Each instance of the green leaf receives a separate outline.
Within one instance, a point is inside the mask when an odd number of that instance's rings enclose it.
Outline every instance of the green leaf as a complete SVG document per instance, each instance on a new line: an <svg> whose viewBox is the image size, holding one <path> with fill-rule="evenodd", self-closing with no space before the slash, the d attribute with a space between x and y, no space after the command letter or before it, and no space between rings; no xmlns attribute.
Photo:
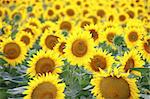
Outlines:
<svg viewBox="0 0 150 99"><path fill-rule="evenodd" d="M3 65L7 63L7 61L3 60L5 59L0 58L0 65Z"/></svg>

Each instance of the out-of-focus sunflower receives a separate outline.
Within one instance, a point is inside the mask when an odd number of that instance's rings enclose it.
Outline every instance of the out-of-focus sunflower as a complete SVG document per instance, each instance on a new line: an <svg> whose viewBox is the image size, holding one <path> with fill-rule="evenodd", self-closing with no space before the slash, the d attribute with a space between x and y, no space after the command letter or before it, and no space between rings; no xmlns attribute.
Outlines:
<svg viewBox="0 0 150 99"><path fill-rule="evenodd" d="M54 10L57 10L51 7L49 7L45 10L47 11L44 11L43 17L45 18L43 19L50 20L54 20L56 17L58 13L58 12Z"/></svg>
<svg viewBox="0 0 150 99"><path fill-rule="evenodd" d="M71 33L73 29L75 26L75 22L68 17L64 17L66 18L59 18L58 22L57 20L57 25L58 29L63 30L61 31L66 31L70 33Z"/></svg>
<svg viewBox="0 0 150 99"><path fill-rule="evenodd" d="M112 46L113 48L114 42L113 41L115 37L116 36L121 35L123 32L122 28L118 26L119 27L112 27L108 28L103 32L101 38L103 42L104 40L107 44Z"/></svg>
<svg viewBox="0 0 150 99"><path fill-rule="evenodd" d="M141 58L141 55L139 55L138 51L134 49L129 52L126 52L123 57L120 57L119 60L121 64L121 67L120 67L123 71L124 72L128 72L128 71L136 75L140 76L142 74L140 72L132 70L129 69L134 68L143 68L144 62Z"/></svg>
<svg viewBox="0 0 150 99"><path fill-rule="evenodd" d="M58 77L57 75L47 74L46 75L42 75L34 78L29 82L27 87L26 88L26 89L23 94L27 95L23 97L25 98L23 99L64 99L65 95L64 92L63 94L65 88L65 84L64 83L60 83L61 81Z"/></svg>
<svg viewBox="0 0 150 99"><path fill-rule="evenodd" d="M49 29L53 31L57 31L58 29L56 24L50 21L45 21L45 22L41 24L41 30L43 34L46 30L50 30Z"/></svg>
<svg viewBox="0 0 150 99"><path fill-rule="evenodd" d="M126 28L125 31L125 35L124 40L125 38L125 43L126 43L128 48L132 48L136 47L138 42L144 37L142 36L146 34L146 32L143 27L139 28L133 27L128 27L130 28Z"/></svg>
<svg viewBox="0 0 150 99"><path fill-rule="evenodd" d="M50 73L54 74L61 73L62 71L60 67L61 65L62 67L63 63L61 59L62 58L58 56L60 55L52 51L44 51L42 50L38 52L37 53L33 58L29 59L31 60L27 63L29 63L29 69L28 67L27 72L31 77L43 74Z"/></svg>
<svg viewBox="0 0 150 99"><path fill-rule="evenodd" d="M102 70L100 70L100 72L95 74L93 79L91 80L91 84L95 87L92 90L93 95L96 96L97 99L138 99L140 95L139 94L140 91L138 89L136 83L136 79L132 78L128 78L129 74L130 73L122 73L118 71L120 70L115 69L114 71L106 72Z"/></svg>
<svg viewBox="0 0 150 99"><path fill-rule="evenodd" d="M107 21L110 22L108 21L115 22L117 21L117 17L116 16L118 13L116 9L112 9L107 11L108 14L106 16L106 21Z"/></svg>
<svg viewBox="0 0 150 99"><path fill-rule="evenodd" d="M88 25L93 24L93 20L85 17L80 17L79 22L77 24L78 29L79 28L83 28Z"/></svg>
<svg viewBox="0 0 150 99"><path fill-rule="evenodd" d="M3 20L6 16L7 12L6 14L6 9L8 8L0 7L0 19L2 19Z"/></svg>
<svg viewBox="0 0 150 99"><path fill-rule="evenodd" d="M24 31L19 31L21 32L18 32L16 36L16 40L23 42L26 46L28 48L32 48L33 44L35 41L33 38L33 34L32 36L31 34Z"/></svg>
<svg viewBox="0 0 150 99"><path fill-rule="evenodd" d="M79 15L78 16L79 11L78 7L75 5L69 5L65 6L65 8L63 10L63 14L67 17L68 17L72 19L76 19Z"/></svg>
<svg viewBox="0 0 150 99"><path fill-rule="evenodd" d="M99 26L97 25L92 24L88 25L84 27L86 29L84 30L90 32L91 35L92 33L92 37L95 43L98 44L99 43L101 38L100 37L101 33L100 32Z"/></svg>
<svg viewBox="0 0 150 99"><path fill-rule="evenodd" d="M95 16L97 15L93 15L92 11L88 11L88 12L85 11L86 15L85 13L85 17L86 17L90 19L92 19L93 23L96 24L100 24L100 23L97 17ZM84 9L86 10L88 9ZM84 16L84 15L83 14L83 16Z"/></svg>
<svg viewBox="0 0 150 99"><path fill-rule="evenodd" d="M30 26L35 26L36 28L40 28L41 24L39 20L36 18L30 18L27 20L27 24L32 25Z"/></svg>
<svg viewBox="0 0 150 99"><path fill-rule="evenodd" d="M41 29L39 28L34 27L36 26L32 26L28 24L25 24L19 27L20 32L21 31L24 31L28 33L31 33L36 40L41 34Z"/></svg>
<svg viewBox="0 0 150 99"><path fill-rule="evenodd" d="M90 60L90 62L89 62L84 65L86 69L92 72L99 72L101 68L103 70L111 69L112 65L114 62L114 58L115 57L111 56L112 55L105 51L102 51L102 49L97 49L99 50L95 50L95 53L94 51L93 56Z"/></svg>
<svg viewBox="0 0 150 99"><path fill-rule="evenodd" d="M21 9L21 7L14 9L10 14L10 19L16 22L18 22L23 23L21 22L25 21L26 17L26 10L25 9Z"/></svg>
<svg viewBox="0 0 150 99"><path fill-rule="evenodd" d="M56 0L54 0L56 1L52 3L52 7L54 8L57 13L58 11L58 15L62 10L63 8L64 10L65 2L64 1Z"/></svg>
<svg viewBox="0 0 150 99"><path fill-rule="evenodd" d="M149 63L150 61L150 36L146 36L148 37L145 37L143 41L140 41L138 45L138 49L142 55L144 59L146 59Z"/></svg>
<svg viewBox="0 0 150 99"><path fill-rule="evenodd" d="M64 56L65 53L64 50L66 46L66 39L65 38L61 38L61 41L60 39L58 44L56 44L55 48L54 46L54 50L56 53L60 53L59 54L62 58L66 58Z"/></svg>
<svg viewBox="0 0 150 99"><path fill-rule="evenodd" d="M137 11L136 8L129 6L128 5L126 9L124 9L127 14L128 14L129 18L133 19L137 19L138 17Z"/></svg>
<svg viewBox="0 0 150 99"><path fill-rule="evenodd" d="M54 31L50 30L46 30L40 39L40 47L41 45L42 49L47 50L53 50L53 49L59 41L59 39L63 38L62 37L62 35L58 32L60 31L56 31L54 34Z"/></svg>
<svg viewBox="0 0 150 99"><path fill-rule="evenodd" d="M117 22L122 25L122 24L126 24L129 18L128 14L123 11L121 10L123 9L120 9L118 14L116 15L117 19L116 22Z"/></svg>
<svg viewBox="0 0 150 99"><path fill-rule="evenodd" d="M80 66L85 64L90 61L91 56L92 57L94 49L95 43L94 45L94 41L91 36L89 32L85 31L83 33L83 31L79 29L80 30L74 31L74 33L70 35L69 36L66 43L66 48L64 49L65 55L65 56L72 65L78 65Z"/></svg>
<svg viewBox="0 0 150 99"><path fill-rule="evenodd" d="M16 40L12 40L11 38L7 38L7 40L3 41L0 46L1 46L0 52L2 52L4 54L3 59L7 61L8 63L9 64L13 66L14 66L20 63L25 59L27 51L27 48L26 48L24 43L21 42Z"/></svg>

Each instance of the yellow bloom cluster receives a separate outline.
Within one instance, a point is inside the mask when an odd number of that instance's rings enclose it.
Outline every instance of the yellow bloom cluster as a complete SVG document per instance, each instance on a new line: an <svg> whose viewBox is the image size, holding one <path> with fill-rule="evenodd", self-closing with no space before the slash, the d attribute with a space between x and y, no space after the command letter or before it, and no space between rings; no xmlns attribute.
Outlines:
<svg viewBox="0 0 150 99"><path fill-rule="evenodd" d="M29 82L29 86L25 92L25 99L64 99L64 93L65 84L60 82L58 74L62 73L63 60L67 60L71 65L78 66L83 66L87 70L93 73L94 77L91 81L91 85L95 86L92 92L98 99L136 99L139 97L135 78L134 80L127 77L130 73L140 76L142 73L135 71L129 69L134 68L143 68L146 62L150 63L150 0L0 0L0 50L3 54L0 58L7 60L8 64L14 66L20 64L25 60L28 60L28 66L27 72L33 80ZM29 52L34 49L38 51L31 57L29 57ZM118 54L114 54L110 49L114 51L118 51ZM36 49L35 45L40 46ZM112 67L116 65L117 69ZM103 47L111 47L105 49ZM125 52L122 51L126 48Z"/></svg>

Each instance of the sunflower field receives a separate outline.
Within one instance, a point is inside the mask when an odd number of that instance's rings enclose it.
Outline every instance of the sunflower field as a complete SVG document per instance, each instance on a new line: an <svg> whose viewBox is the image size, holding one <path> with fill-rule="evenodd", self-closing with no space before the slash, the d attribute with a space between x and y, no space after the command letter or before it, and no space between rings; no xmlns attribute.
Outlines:
<svg viewBox="0 0 150 99"><path fill-rule="evenodd" d="M0 99L150 99L150 0L0 0Z"/></svg>

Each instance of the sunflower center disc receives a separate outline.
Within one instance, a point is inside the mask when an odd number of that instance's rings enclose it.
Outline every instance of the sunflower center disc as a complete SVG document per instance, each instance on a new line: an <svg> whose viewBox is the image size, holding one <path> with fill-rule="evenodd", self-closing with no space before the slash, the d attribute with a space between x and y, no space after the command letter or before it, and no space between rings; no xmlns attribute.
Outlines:
<svg viewBox="0 0 150 99"><path fill-rule="evenodd" d="M54 46L58 43L58 37L56 36L51 35L47 36L47 37L45 41L46 46L50 49L52 50Z"/></svg>
<svg viewBox="0 0 150 99"><path fill-rule="evenodd" d="M111 43L113 43L113 38L114 40L115 34L113 33L108 33L107 38L107 40Z"/></svg>
<svg viewBox="0 0 150 99"><path fill-rule="evenodd" d="M4 50L2 51L4 51L4 55L9 59L14 59L18 57L19 57L19 56L21 52L21 50L18 44L14 43L9 43L4 46Z"/></svg>
<svg viewBox="0 0 150 99"><path fill-rule="evenodd" d="M26 28L22 31L28 32L26 33L31 33L33 36L34 34L31 28Z"/></svg>
<svg viewBox="0 0 150 99"><path fill-rule="evenodd" d="M105 99L128 99L130 96L130 89L128 84L125 80L121 78L111 77L105 77L107 78L103 78L100 84L100 88L102 95Z"/></svg>
<svg viewBox="0 0 150 99"><path fill-rule="evenodd" d="M120 21L125 21L126 19L127 18L123 15L120 15L119 18Z"/></svg>
<svg viewBox="0 0 150 99"><path fill-rule="evenodd" d="M23 36L21 39L21 41L25 43L27 46L30 42L30 38L27 36Z"/></svg>
<svg viewBox="0 0 150 99"><path fill-rule="evenodd" d="M91 59L91 61L90 65L94 71L97 71L95 72L99 71L99 68L104 69L106 68L106 59L102 56L97 55L92 58L94 59Z"/></svg>
<svg viewBox="0 0 150 99"><path fill-rule="evenodd" d="M150 39L146 41L148 41L148 43L144 43L144 48L146 52L150 54Z"/></svg>
<svg viewBox="0 0 150 99"><path fill-rule="evenodd" d="M94 38L94 41L98 39L98 33L93 29L91 29L90 32L92 35L93 40Z"/></svg>
<svg viewBox="0 0 150 99"><path fill-rule="evenodd" d="M131 17L129 18L134 18L134 12L132 11L128 11L127 14Z"/></svg>
<svg viewBox="0 0 150 99"><path fill-rule="evenodd" d="M130 32L128 36L129 40L132 42L134 42L138 40L138 37L137 32L136 32L132 31L134 32Z"/></svg>
<svg viewBox="0 0 150 99"><path fill-rule="evenodd" d="M48 82L44 82L40 84L33 90L33 91L31 95L31 99L56 99L57 92L57 88L52 84Z"/></svg>
<svg viewBox="0 0 150 99"><path fill-rule="evenodd" d="M48 10L48 15L51 16L55 13L51 10Z"/></svg>
<svg viewBox="0 0 150 99"><path fill-rule="evenodd" d="M69 10L68 8L67 13L69 16L74 16L75 12L74 14L74 10L70 9Z"/></svg>
<svg viewBox="0 0 150 99"><path fill-rule="evenodd" d="M44 73L53 72L55 68L55 63L52 59L48 58L42 58L37 61L35 69L37 74L39 73L40 74Z"/></svg>
<svg viewBox="0 0 150 99"><path fill-rule="evenodd" d="M70 31L72 27L71 26L70 22L67 21L63 21L60 25L60 29Z"/></svg>
<svg viewBox="0 0 150 99"><path fill-rule="evenodd" d="M64 42L63 41L59 47L59 51L63 54L66 53L62 50L64 50L65 46L66 43Z"/></svg>
<svg viewBox="0 0 150 99"><path fill-rule="evenodd" d="M47 25L42 28L42 32L44 33L45 31L46 30L50 28L51 27Z"/></svg>
<svg viewBox="0 0 150 99"><path fill-rule="evenodd" d="M86 42L83 40L79 39L79 40L74 41L72 45L72 50L71 48L73 55L75 55L77 57L81 57L85 55L87 52L88 47L87 46Z"/></svg>
<svg viewBox="0 0 150 99"><path fill-rule="evenodd" d="M81 28L83 28L85 27L83 26L90 25L90 22L88 21L83 21L81 24Z"/></svg>
<svg viewBox="0 0 150 99"><path fill-rule="evenodd" d="M128 59L124 68L125 71L127 72L129 69L134 67L134 61L131 57L130 59Z"/></svg>
<svg viewBox="0 0 150 99"><path fill-rule="evenodd" d="M97 16L100 16L102 19L105 15L105 14L104 10L98 10L97 12Z"/></svg>

